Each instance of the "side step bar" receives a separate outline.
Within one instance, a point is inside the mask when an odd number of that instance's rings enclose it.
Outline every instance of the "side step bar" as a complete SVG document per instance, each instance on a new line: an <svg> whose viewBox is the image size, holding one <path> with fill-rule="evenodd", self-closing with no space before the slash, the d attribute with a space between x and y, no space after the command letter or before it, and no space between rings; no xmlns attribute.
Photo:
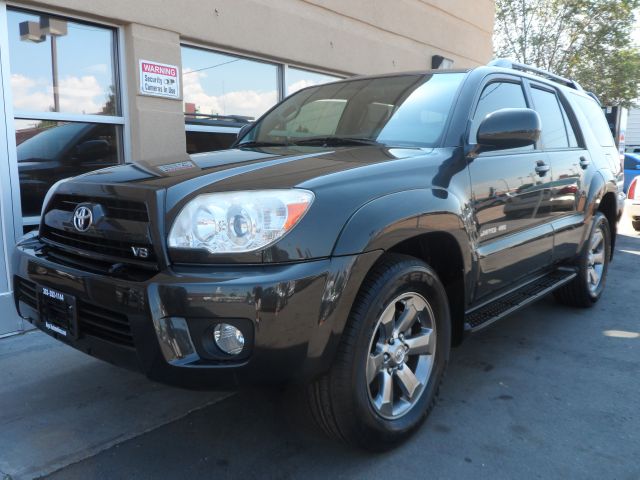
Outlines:
<svg viewBox="0 0 640 480"><path fill-rule="evenodd" d="M490 325L496 321L539 299L575 278L577 274L574 269L565 269L561 268L542 276L488 303L479 306L471 310L465 314L465 331L470 332L476 332Z"/></svg>

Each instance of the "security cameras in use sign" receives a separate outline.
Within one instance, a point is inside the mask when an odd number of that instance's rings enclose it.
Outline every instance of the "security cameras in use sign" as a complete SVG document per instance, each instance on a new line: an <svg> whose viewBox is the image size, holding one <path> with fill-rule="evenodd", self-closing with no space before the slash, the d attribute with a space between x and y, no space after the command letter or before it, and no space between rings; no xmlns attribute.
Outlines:
<svg viewBox="0 0 640 480"><path fill-rule="evenodd" d="M141 94L178 99L180 94L179 81L179 72L177 66L144 60L139 60L139 67L140 89Z"/></svg>

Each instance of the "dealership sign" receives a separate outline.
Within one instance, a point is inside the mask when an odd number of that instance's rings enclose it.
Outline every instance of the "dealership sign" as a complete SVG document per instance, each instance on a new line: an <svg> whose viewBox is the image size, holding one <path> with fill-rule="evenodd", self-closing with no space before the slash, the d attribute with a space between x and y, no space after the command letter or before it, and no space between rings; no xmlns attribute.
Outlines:
<svg viewBox="0 0 640 480"><path fill-rule="evenodd" d="M179 77L178 66L164 64L140 59L139 64L140 92L142 94L176 99L180 98Z"/></svg>

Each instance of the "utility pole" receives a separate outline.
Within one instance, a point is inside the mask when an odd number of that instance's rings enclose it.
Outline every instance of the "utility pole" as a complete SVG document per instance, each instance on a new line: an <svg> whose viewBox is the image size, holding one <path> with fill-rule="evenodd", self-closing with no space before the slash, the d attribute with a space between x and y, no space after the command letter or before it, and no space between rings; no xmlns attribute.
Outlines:
<svg viewBox="0 0 640 480"><path fill-rule="evenodd" d="M522 39L523 37L522 48L522 63L527 64L527 40L526 17L526 0L522 0L521 5L522 3L522 24L523 34Z"/></svg>

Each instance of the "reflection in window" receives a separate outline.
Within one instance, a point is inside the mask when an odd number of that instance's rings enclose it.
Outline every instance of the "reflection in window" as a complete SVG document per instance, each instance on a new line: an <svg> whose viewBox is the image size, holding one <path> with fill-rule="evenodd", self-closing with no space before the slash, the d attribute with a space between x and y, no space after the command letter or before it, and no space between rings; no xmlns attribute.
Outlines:
<svg viewBox="0 0 640 480"><path fill-rule="evenodd" d="M38 216L47 190L58 180L86 173L93 170L118 164L121 153L120 138L120 127L115 125L75 122L58 122L42 120L22 120L15 120L18 168L20 181L21 200L23 216Z"/></svg>
<svg viewBox="0 0 640 480"><path fill-rule="evenodd" d="M114 67L115 34L113 29L101 27L48 15L8 9L8 28L13 106L16 111L43 112L60 112L74 114L95 114L118 115L115 68Z"/></svg>
<svg viewBox="0 0 640 480"><path fill-rule="evenodd" d="M338 80L341 78L333 76L291 67L288 67L286 73L286 94L290 95L303 88L326 83Z"/></svg>
<svg viewBox="0 0 640 480"><path fill-rule="evenodd" d="M197 113L211 115L225 115L247 117L254 120L278 102L277 65L247 59L192 47L182 47L183 83L183 94L186 113Z"/></svg>
<svg viewBox="0 0 640 480"><path fill-rule="evenodd" d="M236 139L236 132L231 131L227 133L225 132L204 132L186 131L186 141L187 153L192 154L219 150L228 149Z"/></svg>
<svg viewBox="0 0 640 480"><path fill-rule="evenodd" d="M459 73L441 73L433 76L417 75L402 75L371 79L356 79L313 87L300 91L286 99L258 122L243 138L241 143L252 142L275 144L344 141L356 139L360 142L370 140L392 146L408 146L433 147L437 145L442 134L457 90L464 76Z"/></svg>
<svg viewBox="0 0 640 480"><path fill-rule="evenodd" d="M551 149L566 148L569 146L567 132L562 112L555 93L550 92L533 87L531 90L534 106L541 118L543 127L541 136L545 149Z"/></svg>

